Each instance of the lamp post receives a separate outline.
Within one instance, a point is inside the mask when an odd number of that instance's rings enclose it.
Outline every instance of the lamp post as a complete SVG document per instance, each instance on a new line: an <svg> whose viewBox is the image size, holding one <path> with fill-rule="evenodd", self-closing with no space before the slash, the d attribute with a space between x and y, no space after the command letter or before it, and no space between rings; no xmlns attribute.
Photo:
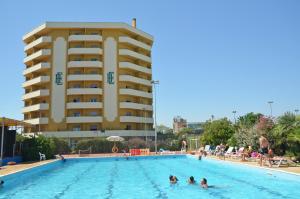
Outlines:
<svg viewBox="0 0 300 199"><path fill-rule="evenodd" d="M232 112L234 115L234 122L236 125L236 115L237 111L235 110L232 111Z"/></svg>
<svg viewBox="0 0 300 199"><path fill-rule="evenodd" d="M271 101L268 101L268 103L270 106L270 116L272 119L272 104L275 102Z"/></svg>
<svg viewBox="0 0 300 199"><path fill-rule="evenodd" d="M157 93L156 89L156 85L160 84L159 83L159 81L157 80L152 80L151 83L152 83L154 87L153 92L154 90L154 111L155 115L154 113L155 119L154 123L155 127L155 152L157 155L157 117L156 102L156 93Z"/></svg>

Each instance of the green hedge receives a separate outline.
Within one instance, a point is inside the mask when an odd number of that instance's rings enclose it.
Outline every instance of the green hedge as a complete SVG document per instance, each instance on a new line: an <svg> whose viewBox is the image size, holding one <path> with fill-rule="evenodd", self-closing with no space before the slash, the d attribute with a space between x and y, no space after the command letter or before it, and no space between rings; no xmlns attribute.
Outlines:
<svg viewBox="0 0 300 199"><path fill-rule="evenodd" d="M25 137L20 141L22 144L22 153L23 161L34 161L39 160L40 156L39 157L39 152L40 152L46 155L46 159L50 159L54 157L55 154L64 153L69 153L70 149L66 141L56 138L47 138L43 136L39 136L37 137L33 137L27 138L29 137Z"/></svg>
<svg viewBox="0 0 300 199"><path fill-rule="evenodd" d="M99 138L95 138L97 139L92 139L82 140L78 142L76 147L75 149L78 153L78 150L86 150L90 148L91 146L92 153L110 153L112 152L112 148L114 144L115 143ZM125 149L125 146L120 142L116 142L116 144L120 152Z"/></svg>

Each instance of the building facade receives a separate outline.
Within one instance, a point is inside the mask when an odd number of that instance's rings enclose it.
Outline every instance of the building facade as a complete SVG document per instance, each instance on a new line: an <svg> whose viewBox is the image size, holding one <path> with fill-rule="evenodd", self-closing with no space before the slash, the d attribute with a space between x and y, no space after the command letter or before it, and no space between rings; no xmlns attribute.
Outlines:
<svg viewBox="0 0 300 199"><path fill-rule="evenodd" d="M152 72L151 49L153 42L152 36L136 28L134 20L132 26L125 23L77 22L47 22L28 33L23 37L25 54L24 63L26 67L23 73L25 80L22 86L26 90L23 96L24 106L22 111L24 115L24 121L34 125L34 127L26 128L26 133L40 133L46 136L54 136L64 138L68 138L71 142L75 142L82 138L116 135L125 136L154 136L153 124L152 89Z"/></svg>
<svg viewBox="0 0 300 199"><path fill-rule="evenodd" d="M173 118L173 132L176 133L177 133L182 129L187 127L187 120L186 120L179 116L177 116Z"/></svg>

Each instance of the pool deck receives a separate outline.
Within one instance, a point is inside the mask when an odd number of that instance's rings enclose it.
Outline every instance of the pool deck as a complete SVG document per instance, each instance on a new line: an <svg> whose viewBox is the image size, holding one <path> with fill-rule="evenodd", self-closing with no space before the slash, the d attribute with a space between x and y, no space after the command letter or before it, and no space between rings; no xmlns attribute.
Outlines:
<svg viewBox="0 0 300 199"><path fill-rule="evenodd" d="M47 164L51 162L56 161L56 159L51 159L53 160L49 160L34 162L25 162L20 164L8 166L5 166L1 167L0 172L0 176L5 175L11 174L16 172L24 170L35 167L40 165ZM261 168L258 164L258 162L253 162L243 161L243 162L237 159L230 159L222 160L215 156L209 156L205 157L208 158L220 161L231 162L237 164L244 164ZM288 167L270 168L272 169L287 172L296 174L300 175L300 168L299 166L297 167ZM83 156L86 157L124 157L124 154L118 153L114 154L110 153L106 154L90 154L87 156ZM76 154L77 155L64 155L65 158L76 158L80 157ZM177 152L174 153L177 154L181 154L183 153ZM150 153L150 155L155 155L155 153ZM262 168L268 168L269 170L269 167L265 166ZM175 154L171 154L169 155L173 155ZM163 154L166 155L168 154Z"/></svg>
<svg viewBox="0 0 300 199"><path fill-rule="evenodd" d="M259 162L246 161L242 161L239 159L227 158L224 160L225 159L221 159L215 156L209 156L205 157L208 158L216 160L225 162L229 162L237 164L242 164L252 166L259 168L263 168L274 170L282 171L295 174L300 175L300 166L296 166L280 167L273 167L271 168L267 166L263 166L261 167L259 164Z"/></svg>

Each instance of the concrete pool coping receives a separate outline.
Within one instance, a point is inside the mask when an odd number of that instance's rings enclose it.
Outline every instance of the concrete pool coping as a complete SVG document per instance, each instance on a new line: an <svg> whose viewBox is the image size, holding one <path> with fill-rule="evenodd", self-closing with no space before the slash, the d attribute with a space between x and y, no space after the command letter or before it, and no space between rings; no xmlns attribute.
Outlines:
<svg viewBox="0 0 300 199"><path fill-rule="evenodd" d="M213 156L207 156L203 158L206 158L212 160L219 161L223 163L234 164L240 165L247 166L259 169L269 170L270 171L275 171L290 174L300 176L300 167L278 167L280 168L272 167L272 168L265 166L263 166L255 165L259 163L255 162L243 161L243 162L231 159L227 159L223 160ZM199 157L196 155L189 155L192 157L196 159ZM288 171L292 169L294 170L292 171Z"/></svg>
<svg viewBox="0 0 300 199"><path fill-rule="evenodd" d="M1 167L0 172L0 177L2 177L20 172L37 167L51 163L56 161L60 161L57 159L50 159L52 160L48 160L36 162L27 162L15 165ZM222 163L236 164L253 167L260 169L263 169L271 171L277 171L289 174L300 176L300 167L289 167L271 168L263 166L263 167L257 165L253 165L258 162L240 162L231 160L231 159L227 160L223 160L213 157L209 156L205 157L205 158L217 161L224 162ZM92 158L113 158L115 157L124 158L124 154L91 154L91 156L79 157L81 156L75 155L67 155L63 156L67 159L70 158L70 159L74 159L81 158L79 159ZM185 155L196 159L198 157L195 155L178 153L172 154L168 154L158 155L154 153L153 153L149 155L139 156L128 156L131 157L135 157L164 156L181 155ZM294 170L292 171L288 171L292 169L291 168Z"/></svg>

